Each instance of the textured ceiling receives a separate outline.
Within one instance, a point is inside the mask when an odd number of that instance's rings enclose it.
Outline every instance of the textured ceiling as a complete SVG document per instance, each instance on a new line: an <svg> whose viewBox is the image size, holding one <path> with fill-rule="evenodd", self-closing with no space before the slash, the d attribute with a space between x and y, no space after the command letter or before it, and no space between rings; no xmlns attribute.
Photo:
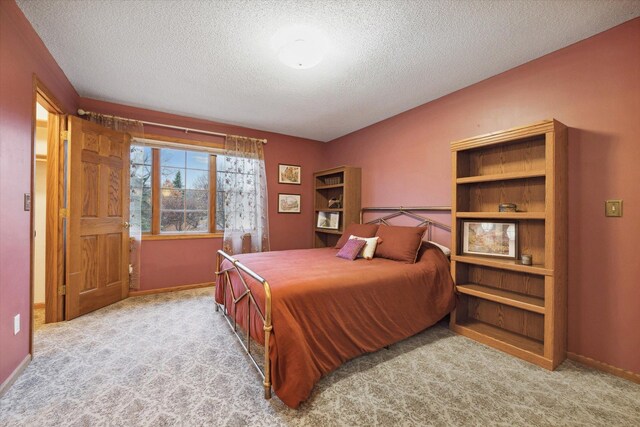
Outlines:
<svg viewBox="0 0 640 427"><path fill-rule="evenodd" d="M437 98L588 37L640 15L639 0L465 1L394 1L266 0L206 1L37 1L17 0L20 7L81 96L326 141L331 140ZM293 70L280 63L268 43L279 27L303 23L325 32L330 46L323 62L309 70Z"/></svg>

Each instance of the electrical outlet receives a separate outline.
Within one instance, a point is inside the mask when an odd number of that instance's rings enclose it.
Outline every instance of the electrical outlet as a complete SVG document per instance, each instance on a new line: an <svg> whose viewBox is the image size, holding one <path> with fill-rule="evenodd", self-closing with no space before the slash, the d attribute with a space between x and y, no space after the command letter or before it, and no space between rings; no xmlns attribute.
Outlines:
<svg viewBox="0 0 640 427"><path fill-rule="evenodd" d="M18 314L14 316L14 335L17 335L20 331L20 314Z"/></svg>
<svg viewBox="0 0 640 427"><path fill-rule="evenodd" d="M605 216L610 217L621 217L622 215L622 200L607 200L605 203Z"/></svg>

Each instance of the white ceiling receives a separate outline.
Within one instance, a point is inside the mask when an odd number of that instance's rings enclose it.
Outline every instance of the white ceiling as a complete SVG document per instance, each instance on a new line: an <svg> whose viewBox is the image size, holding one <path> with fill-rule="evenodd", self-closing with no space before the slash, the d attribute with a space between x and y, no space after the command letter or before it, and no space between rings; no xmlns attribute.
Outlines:
<svg viewBox="0 0 640 427"><path fill-rule="evenodd" d="M549 1L499 0L386 1L276 0L196 1L119 1L83 0L35 1L17 0L20 7L81 96L326 141L331 140L467 86L595 34L640 15L640 0L554 0ZM309 70L293 70L280 63L269 45L271 36L281 27L293 24L313 26L327 35L330 48L323 62Z"/></svg>

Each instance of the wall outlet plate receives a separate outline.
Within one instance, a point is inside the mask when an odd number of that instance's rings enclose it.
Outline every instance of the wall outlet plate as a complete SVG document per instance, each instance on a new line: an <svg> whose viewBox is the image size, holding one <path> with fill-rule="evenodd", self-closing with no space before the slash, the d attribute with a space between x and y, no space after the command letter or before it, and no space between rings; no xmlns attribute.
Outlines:
<svg viewBox="0 0 640 427"><path fill-rule="evenodd" d="M607 200L605 203L605 216L610 217L621 217L622 215L622 205L623 201L621 200Z"/></svg>

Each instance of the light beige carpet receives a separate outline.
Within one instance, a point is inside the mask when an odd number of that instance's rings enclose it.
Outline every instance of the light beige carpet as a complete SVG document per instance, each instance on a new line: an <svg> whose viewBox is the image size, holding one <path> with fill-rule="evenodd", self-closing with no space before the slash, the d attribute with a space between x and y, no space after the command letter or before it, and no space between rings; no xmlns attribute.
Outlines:
<svg viewBox="0 0 640 427"><path fill-rule="evenodd" d="M276 398L265 402L260 380L220 313L214 311L210 288L132 298L69 322L42 326L35 333L35 357L30 366L0 401L0 426L205 426L343 426L405 425L603 426L640 426L640 385L567 361L555 372L547 371L452 333L442 324L384 350L352 360L320 381L309 400L298 411L287 408Z"/></svg>

